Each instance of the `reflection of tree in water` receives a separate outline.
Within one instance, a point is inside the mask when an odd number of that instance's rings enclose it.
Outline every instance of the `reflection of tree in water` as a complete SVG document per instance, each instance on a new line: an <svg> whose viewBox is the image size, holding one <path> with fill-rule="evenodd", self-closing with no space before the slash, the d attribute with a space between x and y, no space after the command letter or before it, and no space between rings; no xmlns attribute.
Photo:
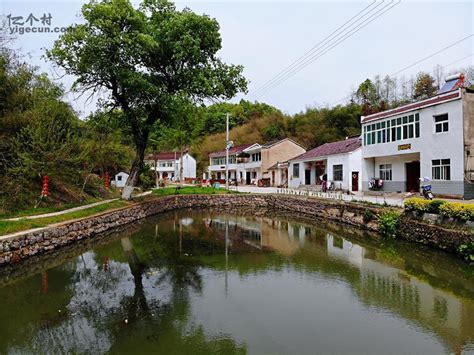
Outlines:
<svg viewBox="0 0 474 355"><path fill-rule="evenodd" d="M87 352L100 353L108 351L114 353L141 352L206 353L214 352L241 353L246 351L229 337L221 335L214 338L206 334L201 326L195 325L190 317L190 292L201 292L202 280L199 272L200 264L185 254L184 250L197 251L200 247L184 234L167 233L158 241L153 242L154 227L149 225L138 231L125 232L120 241L101 248L95 252L89 252L76 259L71 270L67 278L61 277L59 294L67 298L65 302L46 299L51 310L43 321L32 317L40 312L33 308L28 310L17 327L23 331L16 341L1 341L6 346L2 352L19 352L54 353ZM54 268L49 275L49 290L59 282ZM36 285L31 285L39 291L43 288L39 274ZM11 313L5 318L14 318ZM12 290L0 289L8 293Z"/></svg>

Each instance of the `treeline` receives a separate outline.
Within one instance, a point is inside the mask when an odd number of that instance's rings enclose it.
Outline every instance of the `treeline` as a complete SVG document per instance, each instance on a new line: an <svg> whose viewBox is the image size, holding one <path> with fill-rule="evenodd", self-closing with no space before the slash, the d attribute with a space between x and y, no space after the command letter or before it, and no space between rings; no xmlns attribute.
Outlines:
<svg viewBox="0 0 474 355"><path fill-rule="evenodd" d="M64 99L64 90L34 68L23 62L10 51L3 47L0 54L0 210L12 210L30 207L39 203L42 187L42 178L47 174L50 181L50 192L49 203L78 202L86 198L105 195L102 179L106 170L112 173L120 169L128 169L131 153L127 137L118 125L119 119L109 119L110 114L98 113L82 122Z"/></svg>

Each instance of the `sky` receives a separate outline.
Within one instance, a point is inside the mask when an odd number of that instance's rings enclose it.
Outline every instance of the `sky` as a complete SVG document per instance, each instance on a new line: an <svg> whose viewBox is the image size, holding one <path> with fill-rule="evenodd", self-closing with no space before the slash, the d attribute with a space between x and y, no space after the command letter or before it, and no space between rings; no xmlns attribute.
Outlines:
<svg viewBox="0 0 474 355"><path fill-rule="evenodd" d="M248 95L237 95L232 101L244 99L263 101L291 114L303 111L308 107L331 105L342 102L359 83L378 74L383 76L392 74L457 41L474 33L474 6L472 1L457 2L449 1L403 1L271 90L266 90L259 96L257 90L372 2L352 1L309 1L299 2L277 1L192 1L176 1L178 8L188 7L197 13L206 14L216 19L220 25L223 46L219 54L225 62L244 66L244 75L250 82ZM39 20L45 14L51 14L51 27L65 27L81 21L80 8L86 1L63 0L43 1L1 0L0 9L4 16L23 16L23 21L31 14ZM52 46L58 33L16 33L13 47L24 54L27 60L49 74L69 90L74 78L62 76L61 70L44 59L44 50ZM422 70L431 72L436 64L442 65L447 72L455 68L474 65L474 36L396 75L401 80ZM83 118L96 109L97 99L88 100L85 94L81 97L68 91L66 98ZM373 6L379 5L379 9L390 1L377 0Z"/></svg>

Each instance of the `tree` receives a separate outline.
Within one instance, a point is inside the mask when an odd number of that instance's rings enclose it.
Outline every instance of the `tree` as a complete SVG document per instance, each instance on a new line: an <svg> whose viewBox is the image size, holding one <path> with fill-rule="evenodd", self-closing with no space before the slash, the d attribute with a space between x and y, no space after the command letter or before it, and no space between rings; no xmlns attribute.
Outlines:
<svg viewBox="0 0 474 355"><path fill-rule="evenodd" d="M419 72L417 76L414 88L414 92L413 97L416 100L425 99L435 95L437 91L434 78L426 72Z"/></svg>
<svg viewBox="0 0 474 355"><path fill-rule="evenodd" d="M136 154L122 197L129 200L134 187L144 166L144 156L150 132L157 120L166 125L170 123L174 107L183 99L201 103L206 98L230 99L238 92L246 90L247 82L242 75L242 67L223 63L216 54L222 48L218 22L205 15L198 15L187 9L179 11L168 0L145 0L139 8L134 8L129 0L103 0L98 2L92 1L81 8L85 23L72 26L55 42L54 47L46 53L49 58L64 69L66 73L77 77L73 86L74 90L98 92L105 91L109 96L105 101L106 106L121 109L133 136Z"/></svg>
<svg viewBox="0 0 474 355"><path fill-rule="evenodd" d="M379 97L377 89L370 79L366 79L365 81L360 84L356 92L356 96L360 103L362 107L363 115L367 115L373 113L379 105L379 101L380 97Z"/></svg>

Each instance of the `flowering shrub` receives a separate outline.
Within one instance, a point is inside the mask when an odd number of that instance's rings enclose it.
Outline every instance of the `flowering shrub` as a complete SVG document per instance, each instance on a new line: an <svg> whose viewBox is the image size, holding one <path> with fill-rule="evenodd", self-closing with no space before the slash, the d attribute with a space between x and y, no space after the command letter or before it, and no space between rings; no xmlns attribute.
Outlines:
<svg viewBox="0 0 474 355"><path fill-rule="evenodd" d="M439 214L445 217L454 219L462 221L474 221L474 204L470 204L444 201L440 200L432 200L432 201L420 198L410 198L405 201L405 211L412 211L420 215L424 213L432 213Z"/></svg>
<svg viewBox="0 0 474 355"><path fill-rule="evenodd" d="M474 204L468 204L453 202L447 202L439 207L440 213L442 216L451 218L463 221L474 221Z"/></svg>
<svg viewBox="0 0 474 355"><path fill-rule="evenodd" d="M440 200L428 200L420 198L410 198L405 201L405 210L409 211L413 211L420 215L426 212L431 213L440 214L440 206L447 202Z"/></svg>

